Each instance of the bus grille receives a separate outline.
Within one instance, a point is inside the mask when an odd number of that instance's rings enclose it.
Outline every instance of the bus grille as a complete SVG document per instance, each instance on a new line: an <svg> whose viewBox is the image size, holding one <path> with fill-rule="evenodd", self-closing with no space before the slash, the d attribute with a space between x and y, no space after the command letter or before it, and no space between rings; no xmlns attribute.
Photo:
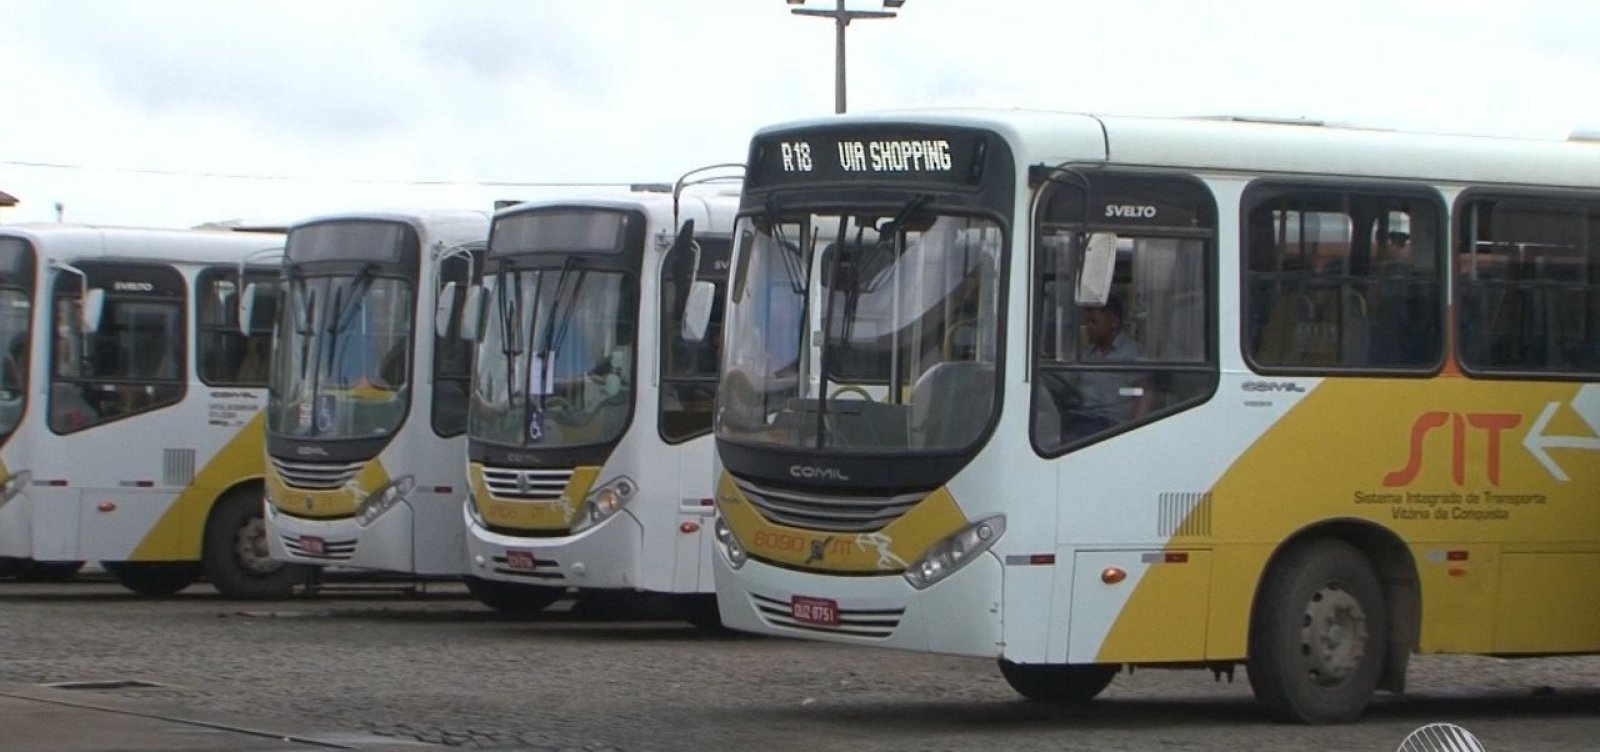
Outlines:
<svg viewBox="0 0 1600 752"><path fill-rule="evenodd" d="M352 559L358 542L354 539L344 540L326 540L322 542L320 552L313 552L307 548L303 539L297 535L280 534L280 538L288 551L296 556L333 562L344 562Z"/></svg>
<svg viewBox="0 0 1600 752"><path fill-rule="evenodd" d="M482 472L485 483L491 494L498 498L549 501L553 501L560 498L574 472L572 468L560 469L520 469L483 466Z"/></svg>
<svg viewBox="0 0 1600 752"><path fill-rule="evenodd" d="M318 490L328 490L340 488L352 479L364 463L312 463L287 461L273 456L272 461L275 470L286 485L296 488Z"/></svg>
<svg viewBox="0 0 1600 752"><path fill-rule="evenodd" d="M790 603L751 593L750 597L762 620L775 627L824 633L874 638L889 638L904 617L904 608L878 609L838 609L838 626L826 626L809 624L797 621L792 617Z"/></svg>
<svg viewBox="0 0 1600 752"><path fill-rule="evenodd" d="M770 521L802 529L847 532L872 532L880 530L907 512L912 507L926 497L926 491L885 497L868 496L818 495L763 486L736 478L736 483L749 501Z"/></svg>

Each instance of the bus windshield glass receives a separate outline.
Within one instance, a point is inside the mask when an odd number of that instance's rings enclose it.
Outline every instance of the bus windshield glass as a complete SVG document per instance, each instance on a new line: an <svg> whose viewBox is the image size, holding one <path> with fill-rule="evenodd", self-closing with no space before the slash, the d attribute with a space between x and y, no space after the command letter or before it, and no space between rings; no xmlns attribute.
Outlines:
<svg viewBox="0 0 1600 752"><path fill-rule="evenodd" d="M580 257L568 255L559 267L519 268L508 258L486 276L483 334L478 345L468 429L474 439L501 445L548 448L590 445L618 440L626 427L632 410L634 368L631 359L635 315L632 277L619 271L586 268Z"/></svg>
<svg viewBox="0 0 1600 752"><path fill-rule="evenodd" d="M16 427L22 415L25 401L29 360L29 325L31 318L31 302L24 291L0 286L0 347L3 347L3 366L0 370L0 437L9 435Z"/></svg>
<svg viewBox="0 0 1600 752"><path fill-rule="evenodd" d="M999 346L999 262L1005 241L1000 224L990 219L924 211L925 199L915 198L900 206L872 212L755 214L741 220L738 235L740 246L728 317L725 368L720 389L719 437L746 444L870 453L962 450L975 442L993 419Z"/></svg>
<svg viewBox="0 0 1600 752"><path fill-rule="evenodd" d="M311 439L369 438L391 434L404 419L409 398L409 386L413 284L403 279L378 276L371 265L353 274L299 276L292 265L285 300L281 307L268 424L269 430L281 436Z"/></svg>

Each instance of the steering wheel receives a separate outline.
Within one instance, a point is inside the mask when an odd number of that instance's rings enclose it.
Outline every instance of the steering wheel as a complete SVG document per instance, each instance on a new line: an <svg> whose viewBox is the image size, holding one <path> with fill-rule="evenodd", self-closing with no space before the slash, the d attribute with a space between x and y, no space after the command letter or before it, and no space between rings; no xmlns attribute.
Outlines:
<svg viewBox="0 0 1600 752"><path fill-rule="evenodd" d="M858 385L846 385L835 390L828 398L830 402L837 399L842 395L847 394L857 394L864 400L869 401L873 400L872 396L862 387Z"/></svg>

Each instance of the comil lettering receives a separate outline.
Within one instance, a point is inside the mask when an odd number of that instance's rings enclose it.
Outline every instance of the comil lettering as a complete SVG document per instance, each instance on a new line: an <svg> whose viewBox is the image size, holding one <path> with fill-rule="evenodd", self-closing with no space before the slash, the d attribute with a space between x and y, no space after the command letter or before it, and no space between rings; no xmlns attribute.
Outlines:
<svg viewBox="0 0 1600 752"><path fill-rule="evenodd" d="M951 170L953 163L949 142L942 139L924 140L896 140L863 142L855 141L840 141L837 146L840 168L846 171L855 172L942 172Z"/></svg>
<svg viewBox="0 0 1600 752"><path fill-rule="evenodd" d="M127 292L151 292L155 289L153 283L144 282L117 281L113 283L113 290Z"/></svg>
<svg viewBox="0 0 1600 752"><path fill-rule="evenodd" d="M1157 210L1155 206L1149 205L1119 204L1108 204L1105 209L1105 217L1113 218L1154 219L1157 215Z"/></svg>

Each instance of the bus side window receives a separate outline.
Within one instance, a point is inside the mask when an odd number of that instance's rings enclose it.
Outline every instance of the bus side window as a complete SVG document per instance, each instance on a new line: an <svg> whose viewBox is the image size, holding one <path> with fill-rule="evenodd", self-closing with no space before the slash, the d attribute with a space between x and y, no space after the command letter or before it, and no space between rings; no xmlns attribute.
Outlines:
<svg viewBox="0 0 1600 752"><path fill-rule="evenodd" d="M1600 371L1600 203L1586 198L1504 196L1476 198L1461 213L1456 271L1462 306L1456 315L1462 364L1472 370L1531 373L1595 374Z"/></svg>
<svg viewBox="0 0 1600 752"><path fill-rule="evenodd" d="M1258 369L1406 369L1432 371L1442 354L1439 210L1435 198L1318 188L1296 189L1269 185L1248 199L1245 258L1246 355Z"/></svg>
<svg viewBox="0 0 1600 752"><path fill-rule="evenodd" d="M139 267L136 274L151 280L151 290L139 295L107 295L98 331L87 333L78 328L77 278L65 279L57 284L53 326L57 334L51 380L49 415L52 431L67 433L176 403L183 398L186 380L183 367L185 352L183 297L162 292L183 289L184 281L174 269L158 267Z"/></svg>

